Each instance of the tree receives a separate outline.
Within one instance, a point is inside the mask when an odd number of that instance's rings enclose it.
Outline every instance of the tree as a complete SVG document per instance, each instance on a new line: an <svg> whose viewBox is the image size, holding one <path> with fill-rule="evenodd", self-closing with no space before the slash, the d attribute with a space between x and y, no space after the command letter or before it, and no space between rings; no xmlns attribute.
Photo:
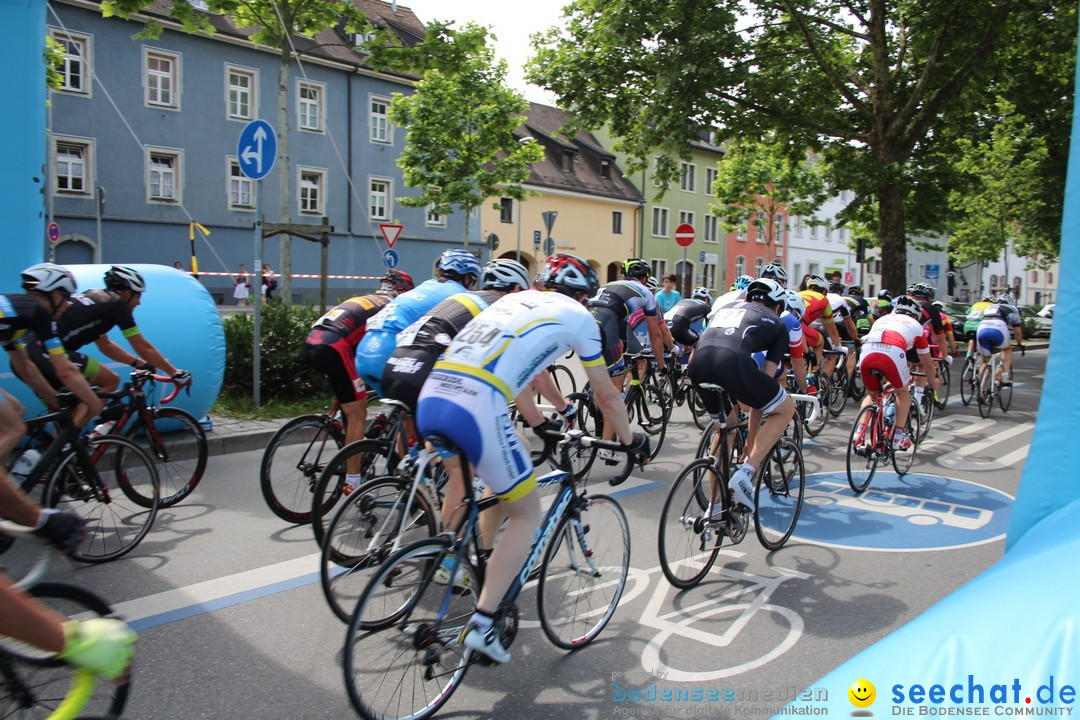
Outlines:
<svg viewBox="0 0 1080 720"><path fill-rule="evenodd" d="M390 116L393 122L407 128L405 149L396 162L403 169L406 186L422 188L420 195L398 198L402 205L413 207L430 207L431 213L448 214L454 205L466 213L465 244L467 248L470 211L491 197L499 195L521 200L526 195L521 183L529 178L531 164L543 159L543 149L537 142L518 142L513 135L529 106L521 95L505 86L506 62L494 60L492 49L482 47L471 56L471 63L451 75L434 68L427 71L411 96L394 93ZM465 31L476 28L466 25Z"/></svg>
<svg viewBox="0 0 1080 720"><path fill-rule="evenodd" d="M830 186L854 189L856 196L877 203L876 229L882 249L884 285L901 288L906 280L905 204L914 189L932 190L931 177L945 167L938 160L949 110L964 104L968 112L975 110L988 79L984 73L1013 12L1025 0L848 0L837 3L806 0L576 0L566 7L567 25L533 38L537 54L530 63L529 79L550 89L584 126L608 125L622 139L618 148L643 161L659 149L686 157L691 140L704 128L719 127L722 137L761 137L770 130L794 146L821 155L828 165ZM944 224L946 202L919 207L932 224ZM1028 42L1038 42L1033 27Z"/></svg>
<svg viewBox="0 0 1080 720"><path fill-rule="evenodd" d="M805 157L792 157L785 143L770 139L762 142L736 140L726 144L723 159L718 162L716 181L711 189L717 201L709 209L719 217L728 232L735 231L749 220L758 220L759 232L764 234L767 247L772 248L778 229L782 234L783 228L778 226L784 215L811 216L827 198L827 189L823 179L823 167Z"/></svg>
<svg viewBox="0 0 1080 720"><path fill-rule="evenodd" d="M994 261L1005 251L1007 276L1007 252L1012 247L1021 256L1038 257L1044 265L1054 261L1056 253L1054 238L1046 234L1037 220L1044 205L1040 169L1049 159L1045 141L1034 135L1031 127L1010 102L999 98L996 114L984 119L992 128L989 142L976 143L964 138L958 142L962 154L957 168L970 177L971 186L968 192L957 190L950 194L949 203L959 214L959 219L953 223L950 234L950 254L957 263Z"/></svg>

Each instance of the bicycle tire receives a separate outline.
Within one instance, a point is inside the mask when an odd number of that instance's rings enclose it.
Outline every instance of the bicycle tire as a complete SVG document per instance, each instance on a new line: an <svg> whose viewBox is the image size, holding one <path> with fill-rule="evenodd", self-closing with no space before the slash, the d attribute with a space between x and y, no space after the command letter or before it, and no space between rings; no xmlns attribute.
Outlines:
<svg viewBox="0 0 1080 720"><path fill-rule="evenodd" d="M93 564L115 560L127 554L139 544L152 527L159 505L159 484L156 464L145 451L128 439L111 434L88 439L87 446L92 468L84 467L74 450L63 456L53 469L44 496L48 507L74 512L87 522L86 539L68 556L77 561ZM152 498L148 506L141 501Z"/></svg>
<svg viewBox="0 0 1080 720"><path fill-rule="evenodd" d="M838 417L842 412L846 404L848 395L848 383L846 377L846 360L841 358L838 362L832 378L831 377L828 401L828 411L832 417Z"/></svg>
<svg viewBox="0 0 1080 720"><path fill-rule="evenodd" d="M714 564L722 542L722 535L716 527L710 528L707 518L712 490L706 488L706 484L718 486L717 498L723 506L727 504L725 480L716 476L716 460L710 457L697 459L688 464L677 477L670 490L663 506L658 532L658 549L661 568L665 577L676 588L685 589L695 586L705 577ZM706 535L706 531L712 532L711 538Z"/></svg>
<svg viewBox="0 0 1080 720"><path fill-rule="evenodd" d="M999 406L1003 412L1007 412L1011 404L1013 392L1013 387L1011 383L1007 385L1003 383L998 383L998 388L997 390Z"/></svg>
<svg viewBox="0 0 1080 720"><path fill-rule="evenodd" d="M891 461L894 471L899 475L903 476L909 471L913 464L918 447L921 443L920 434L920 419L913 402L909 411L905 429L912 442L907 450L901 451L894 448L890 448Z"/></svg>
<svg viewBox="0 0 1080 720"><path fill-rule="evenodd" d="M857 363L849 384L849 393L852 399L860 403L866 393L866 389L863 383L861 373Z"/></svg>
<svg viewBox="0 0 1080 720"><path fill-rule="evenodd" d="M5 653L0 660L0 717L16 719L50 717L69 693L77 668L53 657L15 653ZM99 597L80 587L59 583L39 583L29 590L32 595L65 617L81 617L88 613L101 617L113 616L113 609ZM79 717L96 715L114 718L121 715L128 699L132 677L131 671L115 683L101 682L95 683L93 695L78 710Z"/></svg>
<svg viewBox="0 0 1080 720"><path fill-rule="evenodd" d="M159 509L174 506L188 496L201 480L207 464L208 448L205 432L197 419L189 413L179 408L148 408L146 415L137 415L134 421L124 433L124 437L135 442L157 461L161 494ZM171 424L179 423L182 428L161 432L157 431L159 420ZM146 417L150 417L155 427L151 434L146 431ZM138 498L131 498L139 503Z"/></svg>
<svg viewBox="0 0 1080 720"><path fill-rule="evenodd" d="M577 392L577 383L571 370L566 366L559 364L554 364L550 369L552 377L561 394L565 397L569 395Z"/></svg>
<svg viewBox="0 0 1080 720"><path fill-rule="evenodd" d="M804 420L804 426L808 435L815 437L822 432L830 416L829 410L827 404L831 391L831 382L827 377L818 372L817 382L818 386L817 395L821 404L817 420L812 424ZM810 412L809 406L806 406L806 412Z"/></svg>
<svg viewBox="0 0 1080 720"><path fill-rule="evenodd" d="M286 522L297 524L310 522L311 495L320 474L329 460L344 444L344 432L324 414L311 414L292 419L280 428L269 441L260 464L260 486L264 499L272 512Z"/></svg>
<svg viewBox="0 0 1080 720"><path fill-rule="evenodd" d="M450 538L438 537L419 541L399 550L383 563L366 587L351 618L344 649L343 672L349 699L357 713L367 720L420 720L431 716L447 701L461 682L472 660L471 653L458 640L475 609L480 583L470 563L462 563L463 578L451 589L433 581L436 569L451 547ZM409 709L401 706L410 702L414 703ZM441 613L443 621L436 622Z"/></svg>
<svg viewBox="0 0 1080 720"><path fill-rule="evenodd" d="M951 380L950 373L950 364L943 358L939 358L935 360L936 371L939 382L939 387L934 402L938 410L944 410L947 404L950 391Z"/></svg>
<svg viewBox="0 0 1080 720"><path fill-rule="evenodd" d="M361 439L342 447L326 464L325 468L316 481L311 497L310 524L317 543L321 546L325 536L326 526L330 518L332 508L345 496L344 489L346 474L346 462L359 455L361 464L361 483L390 474L390 459L387 454L388 445L382 441L374 439Z"/></svg>
<svg viewBox="0 0 1080 720"><path fill-rule="evenodd" d="M583 647L595 639L611 619L623 594L629 570L631 541L628 521L621 507L613 498L602 494L579 498L567 508L547 546L541 566L538 588L538 612L542 628L550 641L558 647L571 650Z"/></svg>
<svg viewBox="0 0 1080 720"><path fill-rule="evenodd" d="M961 400L966 407L976 395L976 376L975 371L976 365L974 357L972 356L965 359L964 367L961 374L960 387Z"/></svg>
<svg viewBox="0 0 1080 720"><path fill-rule="evenodd" d="M638 424L650 437L651 448L650 459L654 459L659 453L665 438L671 409L670 402L656 386L651 384L643 385L639 386L640 390L637 401L638 406L637 411Z"/></svg>
<svg viewBox="0 0 1080 720"><path fill-rule="evenodd" d="M922 398L919 403L923 410L923 415L921 416L917 425L918 431L917 440L921 443L928 435L936 410L936 408L931 389L928 387L923 390Z"/></svg>
<svg viewBox="0 0 1080 720"><path fill-rule="evenodd" d="M977 384L977 399L980 416L984 418L989 418L992 411L993 400L994 369L990 363L985 363L979 366Z"/></svg>
<svg viewBox="0 0 1080 720"><path fill-rule="evenodd" d="M358 601L373 573L394 551L419 539L436 536L440 526L438 511L431 506L424 488L418 488L412 498L411 511L405 509L413 481L395 476L387 476L364 482L342 504L327 527L320 557L320 580L323 593L333 613L343 622L349 623Z"/></svg>
<svg viewBox="0 0 1080 720"><path fill-rule="evenodd" d="M878 422L876 405L872 404L861 409L852 427L848 442L846 468L848 485L856 495L864 492L869 485L876 471L879 460L880 443L887 441L879 437L880 432ZM855 453L855 441L859 425L866 423L866 428L863 438L863 443L866 448L866 456L860 456Z"/></svg>
<svg viewBox="0 0 1080 720"><path fill-rule="evenodd" d="M762 546L769 550L777 550L784 546L793 533L801 513L805 491L805 466L801 451L790 439L781 438L768 454L757 474L755 492L755 506L754 511L755 531Z"/></svg>
<svg viewBox="0 0 1080 720"><path fill-rule="evenodd" d="M711 419L700 397L695 388L691 384L686 391L687 405L691 412L694 423L699 429L704 430L711 424Z"/></svg>

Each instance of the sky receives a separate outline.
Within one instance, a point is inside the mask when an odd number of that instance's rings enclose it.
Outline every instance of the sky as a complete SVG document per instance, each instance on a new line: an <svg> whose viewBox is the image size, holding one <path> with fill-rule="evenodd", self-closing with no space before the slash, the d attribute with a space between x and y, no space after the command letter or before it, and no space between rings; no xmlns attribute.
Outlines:
<svg viewBox="0 0 1080 720"><path fill-rule="evenodd" d="M526 0L519 2L504 0L399 0L399 6L409 7L424 24L434 20L453 20L460 24L470 21L489 27L497 37L495 44L496 54L508 62L507 84L523 93L528 101L554 105L554 97L545 90L525 84L522 67L531 54L529 35L561 23L561 9L570 0Z"/></svg>

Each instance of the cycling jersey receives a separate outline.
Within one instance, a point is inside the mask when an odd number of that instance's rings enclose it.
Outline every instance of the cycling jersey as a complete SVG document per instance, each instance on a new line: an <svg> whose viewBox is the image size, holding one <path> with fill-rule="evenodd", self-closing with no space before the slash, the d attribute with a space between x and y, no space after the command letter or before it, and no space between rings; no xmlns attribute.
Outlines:
<svg viewBox="0 0 1080 720"><path fill-rule="evenodd" d="M920 355L928 351L928 344L921 325L914 318L894 312L884 316L874 323L864 340L863 352L883 344L899 348L905 351L915 349Z"/></svg>
<svg viewBox="0 0 1080 720"><path fill-rule="evenodd" d="M918 356L930 352L924 328L912 317L895 313L891 313L876 320L864 340L859 368L866 389L876 392L882 387L872 371L877 369L893 387L905 387L910 381L910 371L908 367L908 351L914 350Z"/></svg>
<svg viewBox="0 0 1080 720"><path fill-rule="evenodd" d="M804 338L803 327L800 319L786 309L781 313L780 318L788 332L788 353L792 359L799 359L804 357ZM754 354L754 360L759 368L763 368L766 360L766 352L759 351ZM775 376L779 377L783 371L783 363L778 363Z"/></svg>
<svg viewBox="0 0 1080 720"><path fill-rule="evenodd" d="M934 334L939 334L944 332L944 327L941 317L940 311L937 307L932 305L930 300L925 299L915 298L922 308L922 315L921 324L925 325L929 324Z"/></svg>
<svg viewBox="0 0 1080 720"><path fill-rule="evenodd" d="M374 295L352 297L338 305L314 322L305 343L304 359L307 364L327 376L337 400L342 403L355 402L364 399L364 387L358 376L355 366L356 347L365 334L367 321L390 302L391 298L387 295L373 294Z"/></svg>
<svg viewBox="0 0 1080 720"><path fill-rule="evenodd" d="M57 321L58 335L66 350L74 351L105 336L112 327L118 326L126 339L140 334L135 322L132 310L128 302L115 293L101 289L93 289L73 296L71 304L66 308Z"/></svg>
<svg viewBox="0 0 1080 720"><path fill-rule="evenodd" d="M705 319L712 309L709 304L699 300L691 299L685 299L680 301L664 315L664 319L667 323L674 340L682 345L691 346L695 344L704 330Z"/></svg>
<svg viewBox="0 0 1080 720"><path fill-rule="evenodd" d="M989 356L995 349L1002 349L1008 346L1012 337L1011 328L1020 326L1021 322L1018 311L1011 306L1003 304L991 304L983 309L982 315L977 327L976 338L977 349L983 356Z"/></svg>
<svg viewBox="0 0 1080 720"><path fill-rule="evenodd" d="M33 332L45 347L49 355L64 354L64 349L57 335L56 323L52 319L49 312L31 294L0 294L0 343L6 351L10 352L27 347L22 337L29 331Z"/></svg>
<svg viewBox="0 0 1080 720"><path fill-rule="evenodd" d="M708 316L708 322L711 324L713 318L722 308L745 299L745 290L736 289L728 292L718 297L714 300Z"/></svg>
<svg viewBox="0 0 1080 720"><path fill-rule="evenodd" d="M832 305L825 295L819 292L812 290L799 291L799 295L803 298L806 308L801 319L805 325L810 326L820 318L824 324L835 324L833 313Z"/></svg>
<svg viewBox="0 0 1080 720"><path fill-rule="evenodd" d="M624 371L623 352L627 341L628 319L631 314L640 310L643 316L656 316L658 309L655 298L651 291L641 283L633 280L624 280L610 283L599 289L597 295L587 301L586 305L592 313L599 327L603 348L603 355L610 374L619 375Z"/></svg>
<svg viewBox="0 0 1080 720"><path fill-rule="evenodd" d="M850 295L842 297L847 304L850 316L856 323L857 327L859 321L867 317L870 312L870 303L865 298Z"/></svg>
<svg viewBox="0 0 1080 720"><path fill-rule="evenodd" d="M466 455L478 476L503 500L515 500L529 493L536 484L529 450L521 444L507 410L507 403L552 362L572 348L586 366L604 366L599 329L591 314L577 302L559 293L528 290L507 295L494 303L465 326L450 343L443 357L436 363L422 389L417 406L417 425L424 436L440 435L457 445Z"/></svg>
<svg viewBox="0 0 1080 720"><path fill-rule="evenodd" d="M975 340L979 322L982 316L984 309L992 304L990 301L981 301L974 304L968 309L963 326L963 331L969 340Z"/></svg>
<svg viewBox="0 0 1080 720"><path fill-rule="evenodd" d="M382 373L388 359L396 348L396 338L399 333L448 297L465 291L464 287L456 281L448 279L441 281L433 279L424 282L412 290L399 295L375 315L368 320L365 334L356 349L356 371L361 381L379 393Z"/></svg>

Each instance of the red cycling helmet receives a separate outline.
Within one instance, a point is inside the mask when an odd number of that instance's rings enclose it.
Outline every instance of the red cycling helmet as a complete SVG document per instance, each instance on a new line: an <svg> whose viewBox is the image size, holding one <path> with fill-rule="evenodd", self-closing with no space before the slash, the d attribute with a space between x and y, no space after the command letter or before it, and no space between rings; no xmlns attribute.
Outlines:
<svg viewBox="0 0 1080 720"><path fill-rule="evenodd" d="M389 269L382 279L381 283L388 286L398 293L406 292L413 289L415 286L414 282L410 275L403 271L393 269Z"/></svg>

